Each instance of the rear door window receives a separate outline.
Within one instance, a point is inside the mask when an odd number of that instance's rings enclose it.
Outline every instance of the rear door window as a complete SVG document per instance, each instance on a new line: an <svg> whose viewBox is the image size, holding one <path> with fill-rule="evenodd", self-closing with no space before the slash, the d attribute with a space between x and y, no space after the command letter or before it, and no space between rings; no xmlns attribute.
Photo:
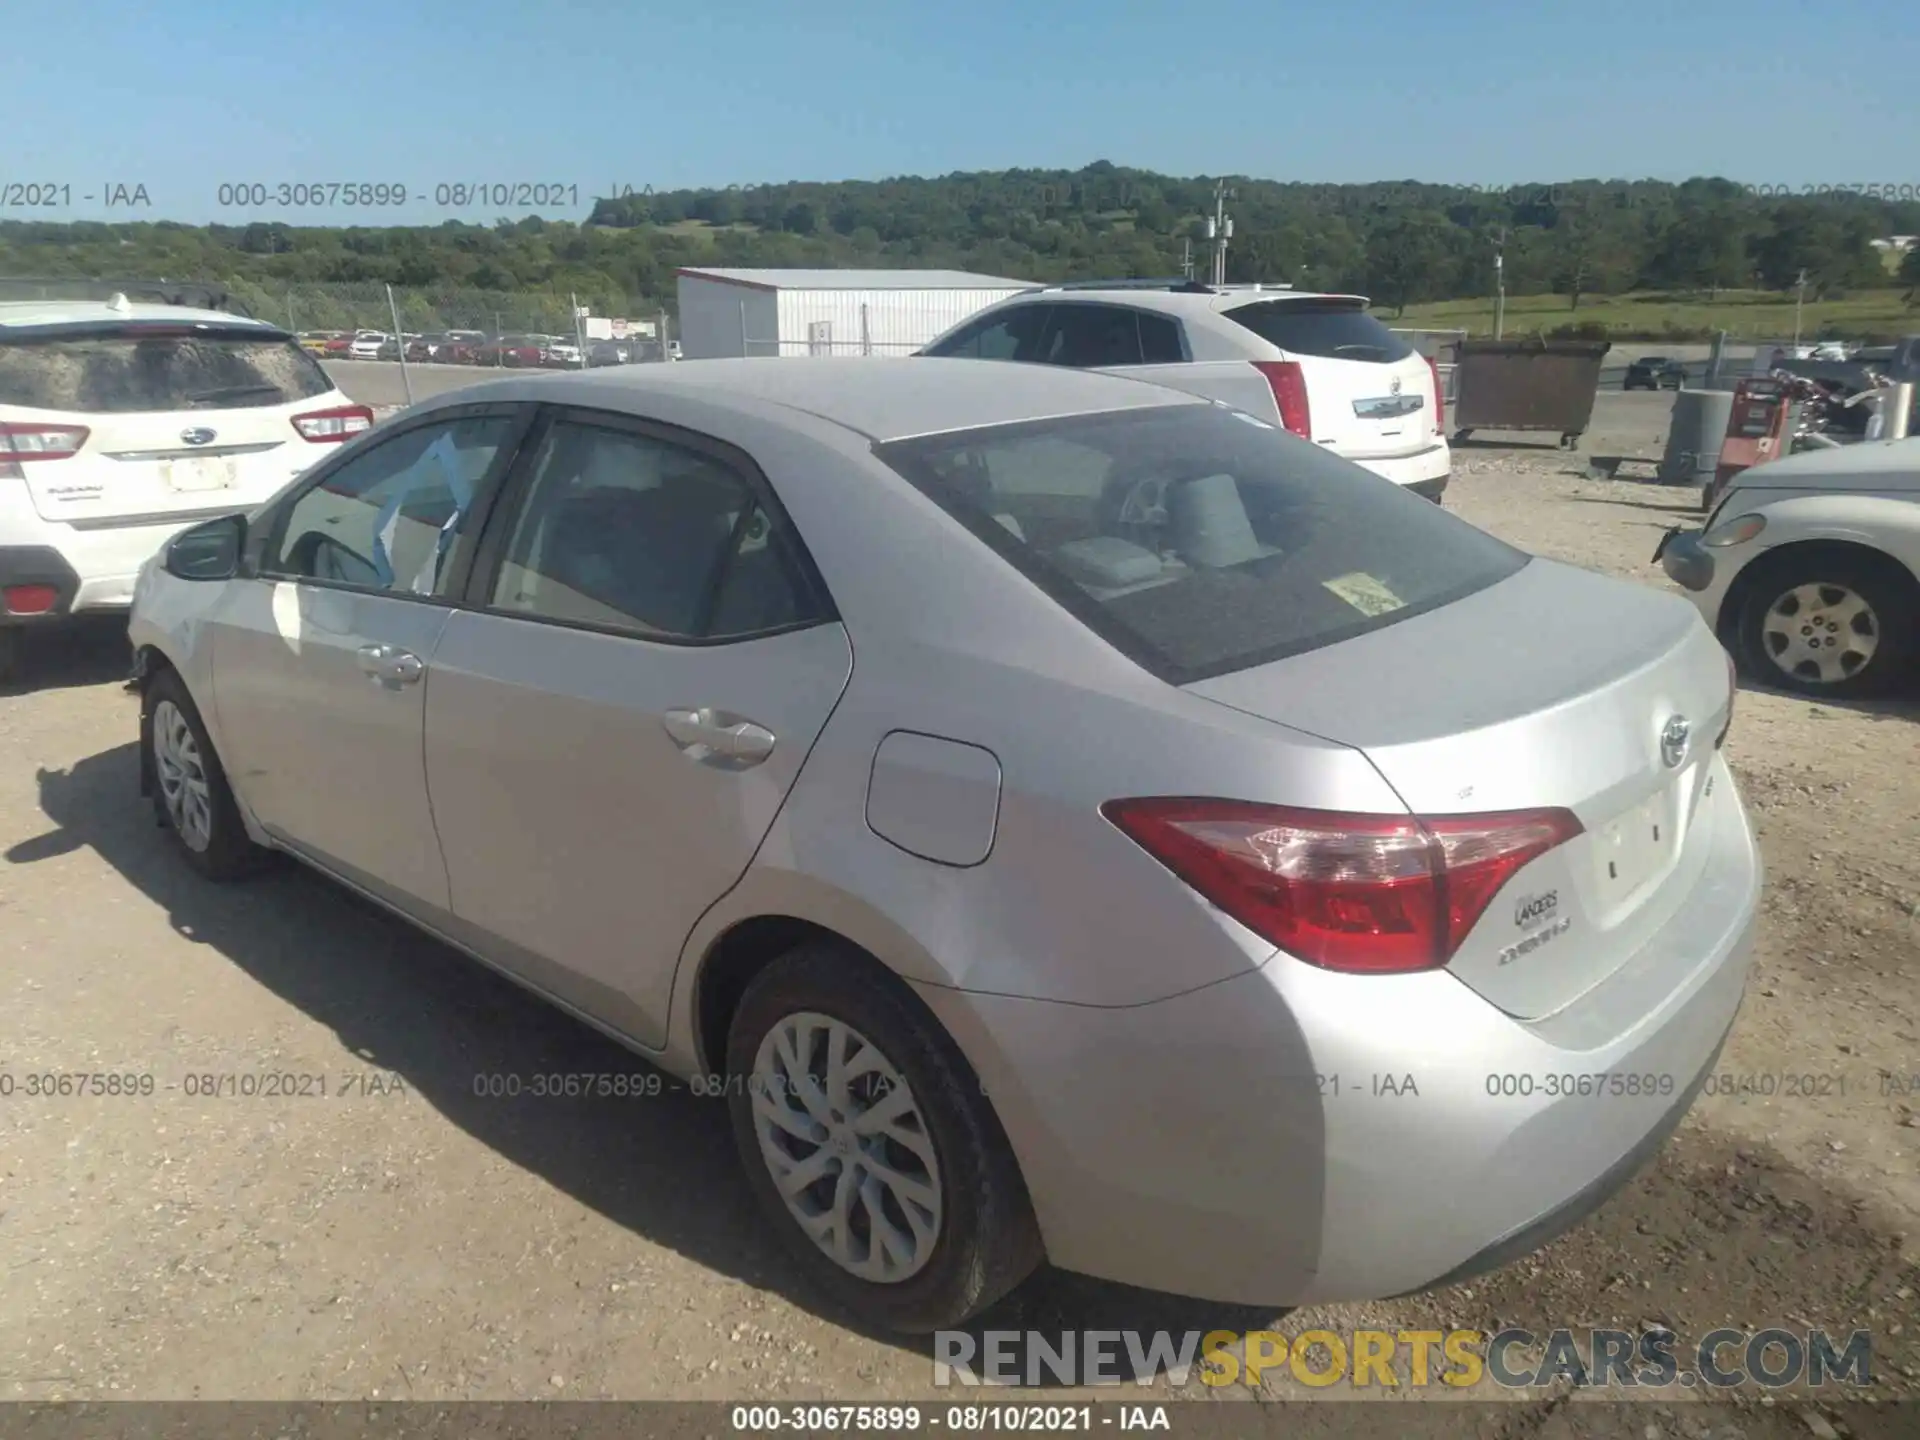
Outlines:
<svg viewBox="0 0 1920 1440"><path fill-rule="evenodd" d="M1049 313L1054 307L1042 304L1012 306L983 317L937 346L925 351L928 356L1030 361L1036 358Z"/></svg>
<svg viewBox="0 0 1920 1440"><path fill-rule="evenodd" d="M1224 315L1284 351L1303 356L1367 362L1396 363L1416 353L1408 343L1354 302L1305 299L1260 302L1228 309Z"/></svg>
<svg viewBox="0 0 1920 1440"><path fill-rule="evenodd" d="M1117 306L1073 303L1054 306L1053 322L1036 358L1045 363L1077 368L1134 366L1142 363L1142 347L1136 310Z"/></svg>
<svg viewBox="0 0 1920 1440"><path fill-rule="evenodd" d="M15 338L0 336L0 404L79 413L118 414L278 406L327 394L335 387L325 373L292 337L266 338L242 331L192 330L171 326L123 328L99 333L70 332Z"/></svg>
<svg viewBox="0 0 1920 1440"><path fill-rule="evenodd" d="M875 452L1014 567L1118 649L1168 683L1185 684L1329 645L1451 603L1517 573L1530 557L1392 483L1250 416L1207 404L1177 406L967 431L883 444Z"/></svg>
<svg viewBox="0 0 1920 1440"><path fill-rule="evenodd" d="M1184 362L1186 355L1178 322L1168 316L1146 311L1136 311L1143 364L1152 365Z"/></svg>

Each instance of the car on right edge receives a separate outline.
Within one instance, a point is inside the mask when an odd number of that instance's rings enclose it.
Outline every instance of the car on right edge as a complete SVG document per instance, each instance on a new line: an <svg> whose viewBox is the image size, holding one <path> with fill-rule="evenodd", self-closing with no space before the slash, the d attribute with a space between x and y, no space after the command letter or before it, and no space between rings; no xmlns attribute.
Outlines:
<svg viewBox="0 0 1920 1440"><path fill-rule="evenodd" d="M1674 528L1661 539L1653 558L1690 596L1751 679L1804 695L1849 699L1882 693L1911 678L1920 647L1920 437L1802 452L1738 472L1700 529Z"/></svg>

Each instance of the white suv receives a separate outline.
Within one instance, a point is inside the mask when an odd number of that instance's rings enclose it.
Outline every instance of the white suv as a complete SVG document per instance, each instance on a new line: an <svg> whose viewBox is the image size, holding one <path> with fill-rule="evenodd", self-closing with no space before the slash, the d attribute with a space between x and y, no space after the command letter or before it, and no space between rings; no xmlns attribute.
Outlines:
<svg viewBox="0 0 1920 1440"><path fill-rule="evenodd" d="M1093 368L1206 396L1267 419L1437 503L1450 478L1451 456L1445 433L1444 393L1436 366L1369 313L1366 297L1298 292L1274 286L1209 286L1193 282L1114 282L1066 284L1029 290L988 307L926 346L921 355L983 358Z"/></svg>
<svg viewBox="0 0 1920 1440"><path fill-rule="evenodd" d="M213 516L253 509L337 444L372 427L374 412L343 395L290 332L224 311L132 302L117 294L107 301L0 303L0 682L11 677L23 628L82 612L125 610L140 565L180 528Z"/></svg>

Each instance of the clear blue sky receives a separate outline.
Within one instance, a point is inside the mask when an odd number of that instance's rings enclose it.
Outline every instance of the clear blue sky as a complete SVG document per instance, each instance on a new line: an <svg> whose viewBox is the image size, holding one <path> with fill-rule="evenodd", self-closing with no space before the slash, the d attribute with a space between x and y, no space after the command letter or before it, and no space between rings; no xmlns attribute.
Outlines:
<svg viewBox="0 0 1920 1440"><path fill-rule="evenodd" d="M1908 11L1862 0L1616 0L1608 5L1555 0L1324 0L1320 3L1039 0L648 4L641 0L12 0L0 53L0 181L70 184L71 207L0 210L0 218L347 221L346 213L220 208L222 182L395 181L424 194L393 221L438 221L452 213L432 201L435 183L542 181L578 185L582 199L619 185L662 188L1080 165L1098 159L1185 175L1235 173L1323 182L1405 179L1488 186L1577 178L1725 176L1755 184L1920 184L1920 34ZM113 183L145 185L151 209L108 209L80 198ZM498 213L486 206L457 213L484 222Z"/></svg>

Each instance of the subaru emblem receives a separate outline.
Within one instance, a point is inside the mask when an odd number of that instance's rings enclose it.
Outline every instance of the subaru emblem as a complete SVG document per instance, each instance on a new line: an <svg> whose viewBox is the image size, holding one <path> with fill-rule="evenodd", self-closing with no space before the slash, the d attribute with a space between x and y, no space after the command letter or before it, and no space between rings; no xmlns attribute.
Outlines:
<svg viewBox="0 0 1920 1440"><path fill-rule="evenodd" d="M193 427L182 431L179 439L186 444L192 446L201 446L211 443L216 437L216 431L203 427Z"/></svg>
<svg viewBox="0 0 1920 1440"><path fill-rule="evenodd" d="M1660 750L1663 761L1668 768L1677 768L1685 761L1689 749L1691 728L1690 723L1684 716L1674 715L1668 719L1660 735Z"/></svg>

